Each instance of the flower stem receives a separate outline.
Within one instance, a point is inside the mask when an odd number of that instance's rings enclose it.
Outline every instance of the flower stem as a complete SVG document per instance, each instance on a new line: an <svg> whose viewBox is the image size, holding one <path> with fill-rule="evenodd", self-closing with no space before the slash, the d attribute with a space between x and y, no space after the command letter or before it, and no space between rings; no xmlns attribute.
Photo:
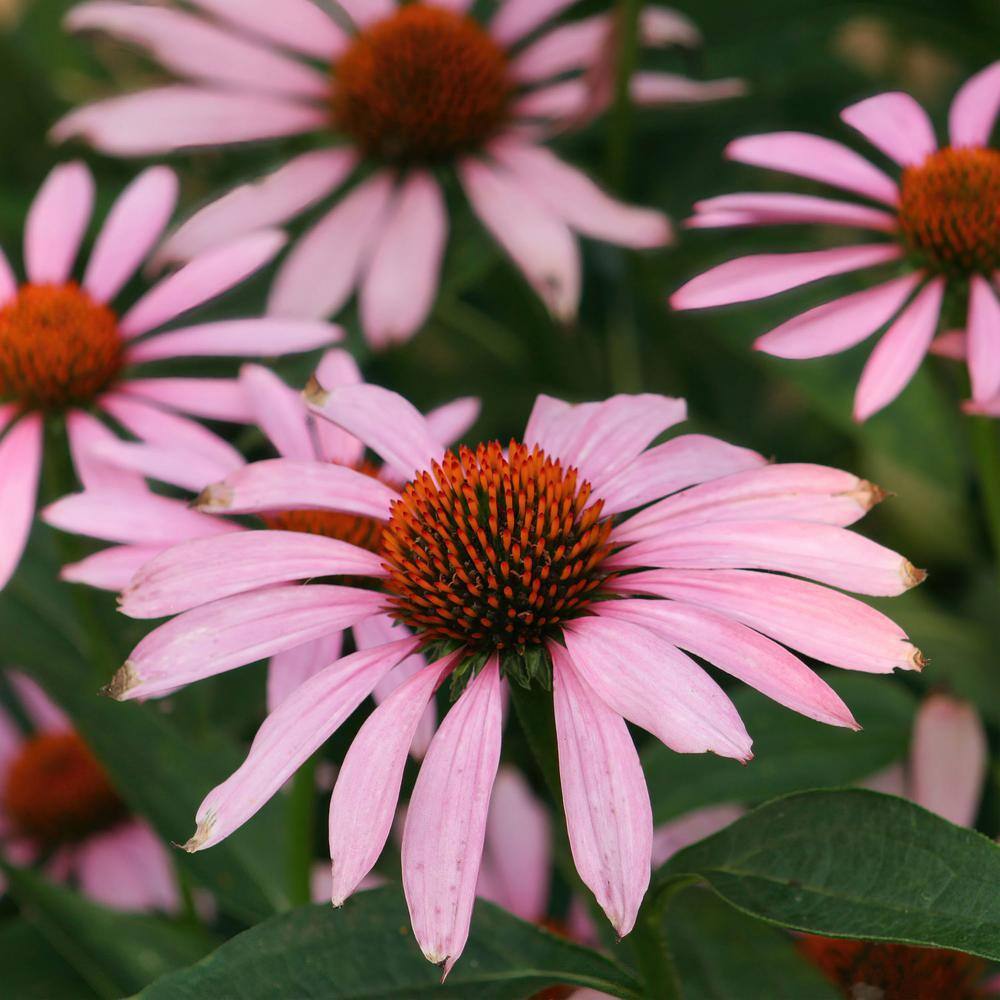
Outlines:
<svg viewBox="0 0 1000 1000"><path fill-rule="evenodd" d="M314 854L314 845L316 758L312 757L304 763L294 776L287 806L287 850L289 898L292 906L305 905L311 901L311 877Z"/></svg>
<svg viewBox="0 0 1000 1000"><path fill-rule="evenodd" d="M621 194L626 179L632 119L632 104L630 92L631 78L638 60L638 35L641 0L619 0L615 21L617 48L615 64L614 99L609 124L607 155L607 178L612 189Z"/></svg>
<svg viewBox="0 0 1000 1000"><path fill-rule="evenodd" d="M972 446L978 471L981 504L997 561L1000 568L1000 439L995 421L985 417L973 416L969 418Z"/></svg>
<svg viewBox="0 0 1000 1000"><path fill-rule="evenodd" d="M669 945L665 924L665 910L677 893L691 884L691 879L684 877L671 879L658 885L654 874L654 880L649 889L637 918L635 927L629 937L639 970L647 990L645 995L656 1000L680 1000L682 991Z"/></svg>

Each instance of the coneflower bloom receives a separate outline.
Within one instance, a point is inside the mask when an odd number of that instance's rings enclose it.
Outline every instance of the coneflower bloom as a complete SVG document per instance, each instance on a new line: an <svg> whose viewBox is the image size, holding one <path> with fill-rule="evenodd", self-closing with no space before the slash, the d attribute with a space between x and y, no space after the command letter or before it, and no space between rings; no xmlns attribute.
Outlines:
<svg viewBox="0 0 1000 1000"><path fill-rule="evenodd" d="M244 466L243 458L207 431L200 440L213 445L208 451L166 450L155 444L123 441L112 437L93 443L91 455L120 471L117 479L57 500L42 512L43 519L53 527L115 544L63 569L62 579L115 591L124 590L142 565L172 546L188 540L255 530L249 525L191 510L189 501L160 495L147 488L144 474L199 492L219 477ZM342 466L392 483L391 472L365 459L365 446L350 434L311 416L303 399L270 370L258 365L245 365L239 379L247 415L262 430L286 466L301 468L304 476L313 475L315 464ZM381 522L353 514L301 508L260 512L263 525L275 531L305 533L341 541L371 552L379 551ZM335 632L274 655L268 667L267 705L273 711L299 683L340 657L345 633ZM428 424L443 443L450 444L466 432L478 416L479 403L463 397L426 414ZM355 361L345 350L329 350L320 363L318 374L331 388L360 384L363 380ZM360 649L399 633L401 628L384 615L376 615L353 626L354 644ZM374 691L378 701L400 681L426 663L416 654ZM416 743L419 752L433 733L433 713L428 714ZM219 473L219 456L229 454L230 467Z"/></svg>
<svg viewBox="0 0 1000 1000"><path fill-rule="evenodd" d="M57 139L79 136L111 155L138 156L313 133L332 145L294 157L272 174L233 191L194 216L163 248L164 258L182 259L258 227L281 224L327 198L335 201L288 255L273 286L269 311L278 315L316 319L334 314L358 288L363 329L376 347L407 339L423 324L434 302L448 230L448 215L437 172L453 167L473 208L555 316L568 321L576 312L580 291L579 234L630 247L658 247L669 241L670 227L662 213L622 205L544 147L545 137L594 111L606 100L606 87L587 78L606 63L614 29L611 16L601 15L552 28L536 39L536 32L576 0L505 0L487 25L469 12L470 0L435 0L397 5L396 0L352 0L337 5L346 16L335 20L310 0L276 0L270 4L198 0L199 15L175 6L103 1L80 4L69 13L71 30L99 30L143 47L185 82L113 98L74 111L54 128ZM635 98L648 102L705 100L740 92L735 80L703 84L667 74L642 73L634 81ZM643 39L653 45L696 43L698 33L679 14L649 7L642 17Z"/></svg>
<svg viewBox="0 0 1000 1000"><path fill-rule="evenodd" d="M13 865L42 864L50 878L76 883L84 894L104 905L124 910L176 910L179 906L179 894L167 850L148 825L131 814L110 783L105 772L67 718L32 680L14 670L5 674L33 729L23 730L13 716L0 708L0 856Z"/></svg>
<svg viewBox="0 0 1000 1000"><path fill-rule="evenodd" d="M212 435L182 414L236 421L248 419L241 392L233 378L144 378L140 366L166 359L217 355L258 356L309 350L339 339L338 329L322 322L257 319L216 322L147 336L192 309L224 293L268 262L282 248L283 235L267 229L202 254L157 284L120 315L111 304L163 233L175 203L177 182L172 171L158 166L145 171L122 193L108 215L79 284L73 277L74 264L92 212L94 181L84 164L72 163L54 168L28 211L24 237L25 282L21 284L0 251L0 525L0 587L6 585L17 566L31 529L42 462L44 425L48 419L65 420L76 472L85 486L111 487L121 477L88 456L94 442L113 435L91 412L97 410L135 436L165 450L182 447L198 452ZM218 441L210 450L220 459L214 467L223 469L232 449Z"/></svg>
<svg viewBox="0 0 1000 1000"><path fill-rule="evenodd" d="M643 773L625 719L647 730L674 750L750 760L752 743L730 699L681 648L702 657L790 708L828 724L857 727L848 707L788 647L844 668L880 672L920 667L920 654L891 620L833 587L869 594L899 595L924 576L902 557L848 530L882 495L876 487L846 472L813 465L769 465L755 452L700 435L683 435L649 449L650 442L686 417L684 401L656 395L616 396L604 402L574 405L544 396L538 398L522 440L448 451L411 403L372 384L329 390L314 380L306 394L316 413L363 441L400 478L401 488L344 467L318 467L313 476L282 461L246 466L203 494L200 509L220 513L303 508L352 513L380 520L383 534L377 555L343 542L319 547L313 537L256 534L188 542L159 556L141 570L121 600L124 612L140 619L178 615L147 635L115 677L108 692L119 699L155 696L385 612L413 634L346 656L304 683L265 721L243 766L204 800L188 850L209 848L245 822L405 658L422 649L430 664L396 689L366 720L345 757L332 795L330 832L334 903L341 903L376 862L391 827L410 739L434 691L447 680L456 696L430 744L410 799L402 843L403 883L416 936L427 958L450 969L467 940L490 796L500 757L503 683L552 687L566 818L575 864L620 935L630 931L649 878L653 828Z"/></svg>
<svg viewBox="0 0 1000 1000"><path fill-rule="evenodd" d="M890 403L905 388L931 346L945 305L953 299L966 327L973 402L982 406L1000 393L1000 309L995 288L1000 272L1000 151L989 143L1000 102L1000 61L969 79L954 97L949 116L949 145L939 149L932 124L921 107L905 93L885 93L846 108L840 117L902 169L898 182L849 148L829 139L804 133L784 132L744 137L731 142L726 151L730 159L828 183L876 205L797 194L731 194L699 202L689 225L699 228L809 223L856 228L878 235L875 241L802 253L753 255L726 262L689 281L670 298L675 309L694 309L755 300L828 277L888 264L887 280L808 310L758 338L756 348L778 357L793 359L815 358L847 350L888 325L865 365L855 396L854 416L862 421Z"/></svg>

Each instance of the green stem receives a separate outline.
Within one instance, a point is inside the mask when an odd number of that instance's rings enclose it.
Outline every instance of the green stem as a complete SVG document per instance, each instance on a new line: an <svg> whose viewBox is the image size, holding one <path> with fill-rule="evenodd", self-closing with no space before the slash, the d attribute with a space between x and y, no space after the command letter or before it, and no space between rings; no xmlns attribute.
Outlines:
<svg viewBox="0 0 1000 1000"><path fill-rule="evenodd" d="M607 157L607 175L610 186L618 193L622 193L627 174L633 109L630 92L631 78L638 60L639 42L638 38L639 20L642 3L638 0L619 0L616 16L617 46L615 69L614 100L609 122Z"/></svg>
<svg viewBox="0 0 1000 1000"><path fill-rule="evenodd" d="M680 1000L682 991L667 937L665 915L666 908L677 893L691 884L691 878L682 877L672 879L664 884L651 884L638 915L635 926L629 938L639 971L646 987L646 996L658 1000Z"/></svg>
<svg viewBox="0 0 1000 1000"><path fill-rule="evenodd" d="M289 900L293 906L303 905L311 902L311 876L314 857L315 790L316 758L312 757L302 765L294 776L288 803L287 841L288 859Z"/></svg>
<svg viewBox="0 0 1000 1000"><path fill-rule="evenodd" d="M975 416L969 418L972 446L978 471L981 504L1000 572L1000 440L998 436L996 422L987 418Z"/></svg>

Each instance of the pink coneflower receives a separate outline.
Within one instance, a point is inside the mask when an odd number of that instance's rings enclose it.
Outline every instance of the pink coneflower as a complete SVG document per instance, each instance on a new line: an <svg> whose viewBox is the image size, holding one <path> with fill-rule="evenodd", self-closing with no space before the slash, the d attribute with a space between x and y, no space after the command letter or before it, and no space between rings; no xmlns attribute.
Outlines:
<svg viewBox="0 0 1000 1000"><path fill-rule="evenodd" d="M726 148L731 159L828 183L876 203L879 207L797 194L732 194L699 202L690 225L698 228L810 223L859 228L881 235L877 241L804 253L755 255L726 262L689 281L670 300L676 309L702 308L759 299L823 278L886 264L892 265L894 276L870 288L827 302L789 320L759 338L754 346L772 355L792 359L814 358L847 350L889 324L865 366L855 395L854 418L864 420L890 403L906 387L931 345L948 295L963 305L968 337L968 364L974 404L984 404L1000 393L1000 308L995 291L1000 265L1000 151L988 144L1000 102L1000 61L969 79L953 100L949 122L950 146L938 148L932 125L923 109L905 93L885 93L844 109L841 118L903 169L898 183L849 148L819 136L789 132L743 137Z"/></svg>
<svg viewBox="0 0 1000 1000"><path fill-rule="evenodd" d="M120 316L109 304L136 272L168 222L176 198L177 180L171 171L157 166L142 173L122 194L109 213L79 285L73 278L73 267L94 203L94 180L85 165L74 163L54 168L28 211L24 237L26 283L20 284L0 251L0 525L0 588L15 572L32 525L43 450L43 428L48 419L65 420L77 474L86 487L111 487L120 476L88 456L93 444L112 434L90 411L99 411L138 438L164 449L183 447L232 454L229 446L204 444L212 435L180 413L239 422L248 419L240 390L233 379L144 378L137 369L146 363L181 357L275 355L313 349L339 339L339 330L321 322L259 319L218 322L147 336L195 307L226 292L269 261L285 242L280 232L265 230L205 253L153 287Z"/></svg>
<svg viewBox="0 0 1000 1000"><path fill-rule="evenodd" d="M203 802L188 850L209 848L245 822L405 658L423 649L430 664L403 683L368 717L344 760L331 800L333 902L340 904L373 867L389 834L411 737L436 689L447 679L458 694L429 746L409 803L402 847L403 881L416 936L427 958L450 969L466 942L501 740L503 683L552 686L565 812L575 864L620 935L630 931L649 879L653 821L642 771L625 719L647 730L675 750L749 760L751 741L729 697L680 647L684 647L802 714L833 725L857 727L842 699L785 646L839 666L873 672L920 667L921 655L888 618L832 587L879 595L899 595L924 577L904 558L846 529L882 497L878 489L846 472L813 465L768 465L759 454L699 435L684 435L649 449L650 442L686 417L684 401L656 395L621 396L576 406L544 396L537 401L522 441L447 451L418 412L401 396L369 384L329 390L314 381L306 394L316 412L371 447L406 484L400 489L348 468L327 467L320 478L282 460L246 466L203 494L201 510L233 514L275 509L323 509L377 518L383 526L379 556L345 543L327 550L266 533L193 541L168 551L143 568L121 600L124 612L138 618L177 617L151 632L116 675L108 692L121 700L151 696L253 661L384 612L414 634L345 656L304 683L265 721L243 766ZM249 537L270 548L266 558L244 544Z"/></svg>
<svg viewBox="0 0 1000 1000"><path fill-rule="evenodd" d="M79 136L112 155L139 156L310 133L332 142L332 148L298 155L269 176L233 191L194 216L164 247L164 257L180 259L255 228L283 223L333 195L336 203L301 240L282 266L273 287L269 311L278 315L316 319L334 314L358 288L362 322L370 343L379 346L408 339L423 324L435 299L449 218L437 173L453 167L474 209L555 316L566 321L576 313L580 290L579 234L631 247L661 247L671 236L663 214L618 203L542 145L547 135L601 108L608 88L587 78L603 66L613 45L614 19L603 14L535 33L576 0L505 0L487 25L468 13L469 0L440 0L399 5L393 0L347 0L336 20L308 0L245 3L228 0L196 0L202 15L126 2L85 2L69 13L71 30L98 29L146 48L161 64L188 82L106 100L72 112L54 129L57 139ZM706 101L740 92L738 81L698 82L662 73L638 73L632 84L637 101ZM642 37L649 45L695 44L698 32L678 14L651 6L642 15Z"/></svg>
<svg viewBox="0 0 1000 1000"><path fill-rule="evenodd" d="M34 729L24 732L13 717L0 708L0 854L13 865L43 863L50 878L74 881L87 896L105 905L122 910L175 910L180 906L177 886L166 848L144 821L131 816L94 756L67 719L34 682L20 673L8 670L7 677Z"/></svg>

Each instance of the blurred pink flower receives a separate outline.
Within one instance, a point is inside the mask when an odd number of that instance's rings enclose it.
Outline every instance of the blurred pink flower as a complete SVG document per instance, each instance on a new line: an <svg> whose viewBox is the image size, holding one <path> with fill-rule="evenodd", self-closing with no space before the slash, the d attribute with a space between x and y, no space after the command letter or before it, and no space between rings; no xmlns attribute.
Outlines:
<svg viewBox="0 0 1000 1000"><path fill-rule="evenodd" d="M827 302L783 323L757 340L755 348L785 359L815 358L848 350L890 323L866 364L856 392L853 415L861 422L887 405L907 386L933 342L947 293L967 302L968 367L972 385L972 408L1000 412L1000 307L995 290L1000 272L1000 152L988 144L1000 103L1000 64L994 63L967 81L954 98L949 118L950 146L939 149L931 122L920 106L905 93L885 93L846 108L840 117L903 169L899 184L852 150L829 139L793 131L738 138L726 148L730 159L824 182L878 203L878 207L799 194L747 193L720 196L699 202L689 225L696 228L812 223L857 228L881 235L874 242L802 253L753 255L726 262L689 281L670 298L675 309L695 309L760 299L824 278L891 263L896 275L870 288ZM948 338L944 350L955 354L954 338Z"/></svg>
<svg viewBox="0 0 1000 1000"><path fill-rule="evenodd" d="M234 379L144 378L135 370L146 363L181 357L274 355L309 350L338 340L339 329L316 321L259 319L218 322L144 336L230 289L268 262L285 242L281 233L266 229L205 253L150 289L120 317L109 305L141 265L167 224L175 202L177 182L172 171L157 166L142 173L121 195L107 216L79 285L71 276L94 201L94 180L85 165L73 162L53 169L28 211L23 241L27 282L21 285L0 250L0 524L0 588L4 587L16 569L30 533L43 454L43 427L47 416L64 417L76 473L87 489L116 490L132 478L90 457L92 446L115 435L89 411L96 409L139 438L158 448L185 448L202 454L205 477L224 475L241 462L238 452L181 414L241 422L249 417Z"/></svg>
<svg viewBox="0 0 1000 1000"><path fill-rule="evenodd" d="M6 675L35 730L30 734L22 730L15 719L0 708L0 854L13 865L43 864L47 875L59 881L73 881L85 895L102 904L121 910L162 910L173 912L179 909L179 894L167 850L146 822L132 816L109 783L102 768L67 719L34 682L20 673L8 670Z"/></svg>
<svg viewBox="0 0 1000 1000"><path fill-rule="evenodd" d="M453 166L475 211L558 320L574 317L581 289L577 233L629 247L659 247L670 240L670 225L661 213L620 204L542 145L549 135L599 110L611 95L598 77L613 43L613 18L605 13L537 32L576 0L506 0L486 26L469 13L470 0L437 0L399 5L393 0L345 0L336 19L308 0L197 0L200 15L165 6L99 0L74 7L66 22L72 30L99 30L143 47L166 68L186 81L88 105L69 114L53 130L59 140L80 136L105 153L134 157L317 132L333 145L296 156L272 174L234 190L197 213L171 237L161 253L164 259L182 259L260 227L282 224L331 196L337 203L308 231L285 261L271 290L271 314L314 319L334 314L358 288L362 323L369 341L378 348L410 338L426 320L436 296L448 229L448 213L436 170ZM741 92L739 81L698 82L664 73L637 73L632 85L635 99L644 103L708 101ZM652 6L642 14L642 39L648 45L695 44L698 32L680 14Z"/></svg>
<svg viewBox="0 0 1000 1000"><path fill-rule="evenodd" d="M138 619L178 615L144 638L108 688L119 700L154 696L335 632L382 612L416 632L343 657L299 686L264 723L243 766L203 801L189 851L216 844L252 816L397 665L421 649L432 662L400 685L366 720L344 759L332 797L330 831L334 902L340 904L372 868L389 836L410 741L435 689L448 677L463 691L440 724L422 764L409 805L402 845L404 886L417 939L429 959L451 968L467 938L501 740L503 680L552 685L565 812L575 864L620 935L630 931L648 882L653 829L645 781L625 719L645 728L677 752L712 752L746 762L752 743L730 699L681 646L802 714L833 725L857 727L842 699L785 646L838 666L880 673L920 667L921 655L887 617L833 587L875 595L901 594L924 576L902 557L846 529L882 497L877 488L843 471L812 465L768 465L760 455L698 434L647 447L687 414L683 400L642 394L577 405L539 396L521 443L448 452L424 417L399 395L369 384L325 389L314 380L306 394L315 411L371 448L405 486L401 490L345 467L321 466L308 477L289 459L247 465L201 495L201 510L234 514L301 507L375 517L383 523L380 557L345 543L321 554L268 532L192 541L159 555L142 569L121 599L122 611ZM341 582L299 585L317 577Z"/></svg>

